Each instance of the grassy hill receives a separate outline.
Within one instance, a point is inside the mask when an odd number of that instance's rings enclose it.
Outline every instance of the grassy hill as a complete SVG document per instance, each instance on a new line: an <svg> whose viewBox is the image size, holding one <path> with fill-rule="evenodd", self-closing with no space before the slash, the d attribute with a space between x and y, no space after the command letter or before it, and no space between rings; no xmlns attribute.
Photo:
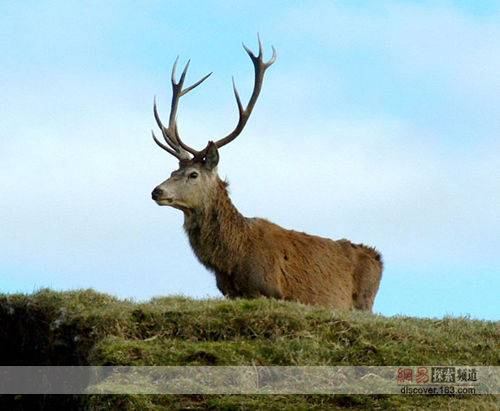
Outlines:
<svg viewBox="0 0 500 411"><path fill-rule="evenodd" d="M89 290L70 292L43 290L32 295L0 295L0 365L398 365L499 365L500 323L461 318L421 319L406 317L385 317L359 312L334 311L275 300L210 300L198 301L181 297L158 298L142 304L121 300ZM330 409L340 408L381 409L428 407L435 409L494 409L498 398L490 396L396 396L316 395L270 396L216 395L150 396L96 395L92 396L0 396L0 409L23 409L44 405L48 410L60 405L92 409L162 409L166 408L231 409Z"/></svg>

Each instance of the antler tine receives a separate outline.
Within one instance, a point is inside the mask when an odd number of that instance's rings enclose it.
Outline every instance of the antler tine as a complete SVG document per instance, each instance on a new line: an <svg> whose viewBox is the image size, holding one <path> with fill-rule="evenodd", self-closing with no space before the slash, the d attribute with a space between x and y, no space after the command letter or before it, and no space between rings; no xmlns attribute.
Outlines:
<svg viewBox="0 0 500 411"><path fill-rule="evenodd" d="M243 47L251 59L254 66L255 76L253 92L246 107L244 109L233 78L233 89L239 112L239 119L235 129L229 134L223 138L215 142L215 145L220 148L234 140L243 130L251 114L260 93L262 86L265 72L276 60L276 51L274 47L272 47L273 53L271 59L265 63L263 60L263 45L258 34L258 39L259 51L257 56L243 43ZM200 153L206 153L208 147L207 147Z"/></svg>
<svg viewBox="0 0 500 411"><path fill-rule="evenodd" d="M182 73L181 72L181 77L178 84L179 88L182 89L182 86L184 82L186 76L190 63L190 59L188 59L188 60Z"/></svg>
<svg viewBox="0 0 500 411"><path fill-rule="evenodd" d="M266 67L268 67L272 65L276 61L277 55L276 48L275 50L274 46L271 46L272 50L272 56L270 60L266 63L265 62Z"/></svg>
<svg viewBox="0 0 500 411"><path fill-rule="evenodd" d="M259 52L258 57L261 58L262 58L263 54L263 47L260 37L259 33L257 33L258 44L259 48Z"/></svg>
<svg viewBox="0 0 500 411"><path fill-rule="evenodd" d="M234 77L232 77L232 80L233 90L238 107L238 108L240 115L242 115L244 111L239 94L235 83Z"/></svg>
<svg viewBox="0 0 500 411"><path fill-rule="evenodd" d="M171 109L169 117L169 129L173 128L174 123L175 124L177 112L179 97L180 99L180 94L187 70L189 66L190 61L189 59L181 75L179 82L176 82L176 69L179 59L178 55L173 66L171 76L172 90L172 94Z"/></svg>
<svg viewBox="0 0 500 411"><path fill-rule="evenodd" d="M176 84L175 77L176 68L178 63L179 57L179 55L178 55L175 60L172 68L171 77L171 81L172 85L174 85Z"/></svg>
<svg viewBox="0 0 500 411"><path fill-rule="evenodd" d="M168 134L167 128L164 126L160 118L158 113L156 99L156 95L154 98L154 108L153 106L154 116L157 123L162 132L163 137L170 147L172 147L175 151L178 145L174 140L172 140Z"/></svg>
<svg viewBox="0 0 500 411"><path fill-rule="evenodd" d="M180 160L184 158L183 157L175 151L171 149L170 148L159 141L155 135L153 130L151 131L152 135L152 136L157 145L166 151Z"/></svg>
<svg viewBox="0 0 500 411"><path fill-rule="evenodd" d="M201 79L199 80L195 83L183 90L182 89L181 96L182 96L186 94L192 90L203 82L210 76L214 73L212 72L210 72Z"/></svg>

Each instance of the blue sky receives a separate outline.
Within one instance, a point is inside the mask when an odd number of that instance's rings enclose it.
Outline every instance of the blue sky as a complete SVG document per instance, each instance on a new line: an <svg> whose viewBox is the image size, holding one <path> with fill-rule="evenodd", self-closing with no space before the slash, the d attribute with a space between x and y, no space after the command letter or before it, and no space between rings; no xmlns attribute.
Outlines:
<svg viewBox="0 0 500 411"><path fill-rule="evenodd" d="M254 48L258 31L269 53L271 43L278 49L278 61L268 72L262 95L243 135L221 152L220 175L229 179L233 201L245 215L265 217L286 227L332 238L346 238L376 246L384 254L385 272L374 310L385 315L402 314L418 316L469 315L474 318L499 319L500 258L500 10L499 1L289 1L245 2L224 1L76 2L69 1L29 2L1 1L0 6L0 167L0 292L30 292L44 286L60 289L87 287L139 300L158 295L181 294L197 297L218 296L214 278L194 258L184 235L180 211L156 206L149 197L153 187L166 178L177 163L151 141L153 95L157 96L164 118L169 104L169 71L176 56L193 59L189 75L192 80L212 70L215 75L182 102L178 119L183 137L198 148L230 131L238 118L229 79L234 75L242 95L247 98L253 82L252 65L241 47L241 41Z"/></svg>

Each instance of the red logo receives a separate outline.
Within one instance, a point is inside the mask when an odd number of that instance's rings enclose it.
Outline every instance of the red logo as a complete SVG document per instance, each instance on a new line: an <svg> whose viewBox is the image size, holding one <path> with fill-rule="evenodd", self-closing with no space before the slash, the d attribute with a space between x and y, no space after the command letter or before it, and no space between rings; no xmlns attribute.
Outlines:
<svg viewBox="0 0 500 411"><path fill-rule="evenodd" d="M419 367L418 369L417 367L416 378L416 382L419 384L424 384L428 382L429 382L429 378L428 369L425 367Z"/></svg>
<svg viewBox="0 0 500 411"><path fill-rule="evenodd" d="M412 368L398 368L397 375L397 382L398 384L402 384L408 382L412 383L413 379L413 372Z"/></svg>

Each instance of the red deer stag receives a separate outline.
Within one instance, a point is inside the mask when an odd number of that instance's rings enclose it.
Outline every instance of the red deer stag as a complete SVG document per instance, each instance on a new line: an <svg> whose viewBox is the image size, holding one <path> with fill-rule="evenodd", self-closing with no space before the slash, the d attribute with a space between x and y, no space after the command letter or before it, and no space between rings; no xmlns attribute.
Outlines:
<svg viewBox="0 0 500 411"><path fill-rule="evenodd" d="M179 168L171 173L171 177L153 189L152 198L157 204L175 207L184 213L184 228L187 233L192 249L202 264L215 273L217 286L224 295L231 298L265 296L336 308L371 310L379 285L383 266L381 256L375 249L361 244L354 244L344 239L336 241L283 228L264 219L244 217L231 202L227 189L227 184L218 177L219 149L234 140L243 130L252 112L262 87L265 71L276 61L276 52L274 48L272 57L267 63L263 59L263 49L259 38L259 52L257 56L243 44L254 66L255 75L253 92L245 108L242 103L233 79L233 89L239 113L239 120L234 130L222 139L210 141L201 152L193 149L181 140L176 121L179 99L207 79L211 73L190 86L182 88L190 62L188 61L177 83L175 73L178 59L174 64L171 79L173 91L168 127L161 123L155 100L154 115L157 123L162 132L165 143L157 139L153 132L154 141L162 148L179 160Z"/></svg>

